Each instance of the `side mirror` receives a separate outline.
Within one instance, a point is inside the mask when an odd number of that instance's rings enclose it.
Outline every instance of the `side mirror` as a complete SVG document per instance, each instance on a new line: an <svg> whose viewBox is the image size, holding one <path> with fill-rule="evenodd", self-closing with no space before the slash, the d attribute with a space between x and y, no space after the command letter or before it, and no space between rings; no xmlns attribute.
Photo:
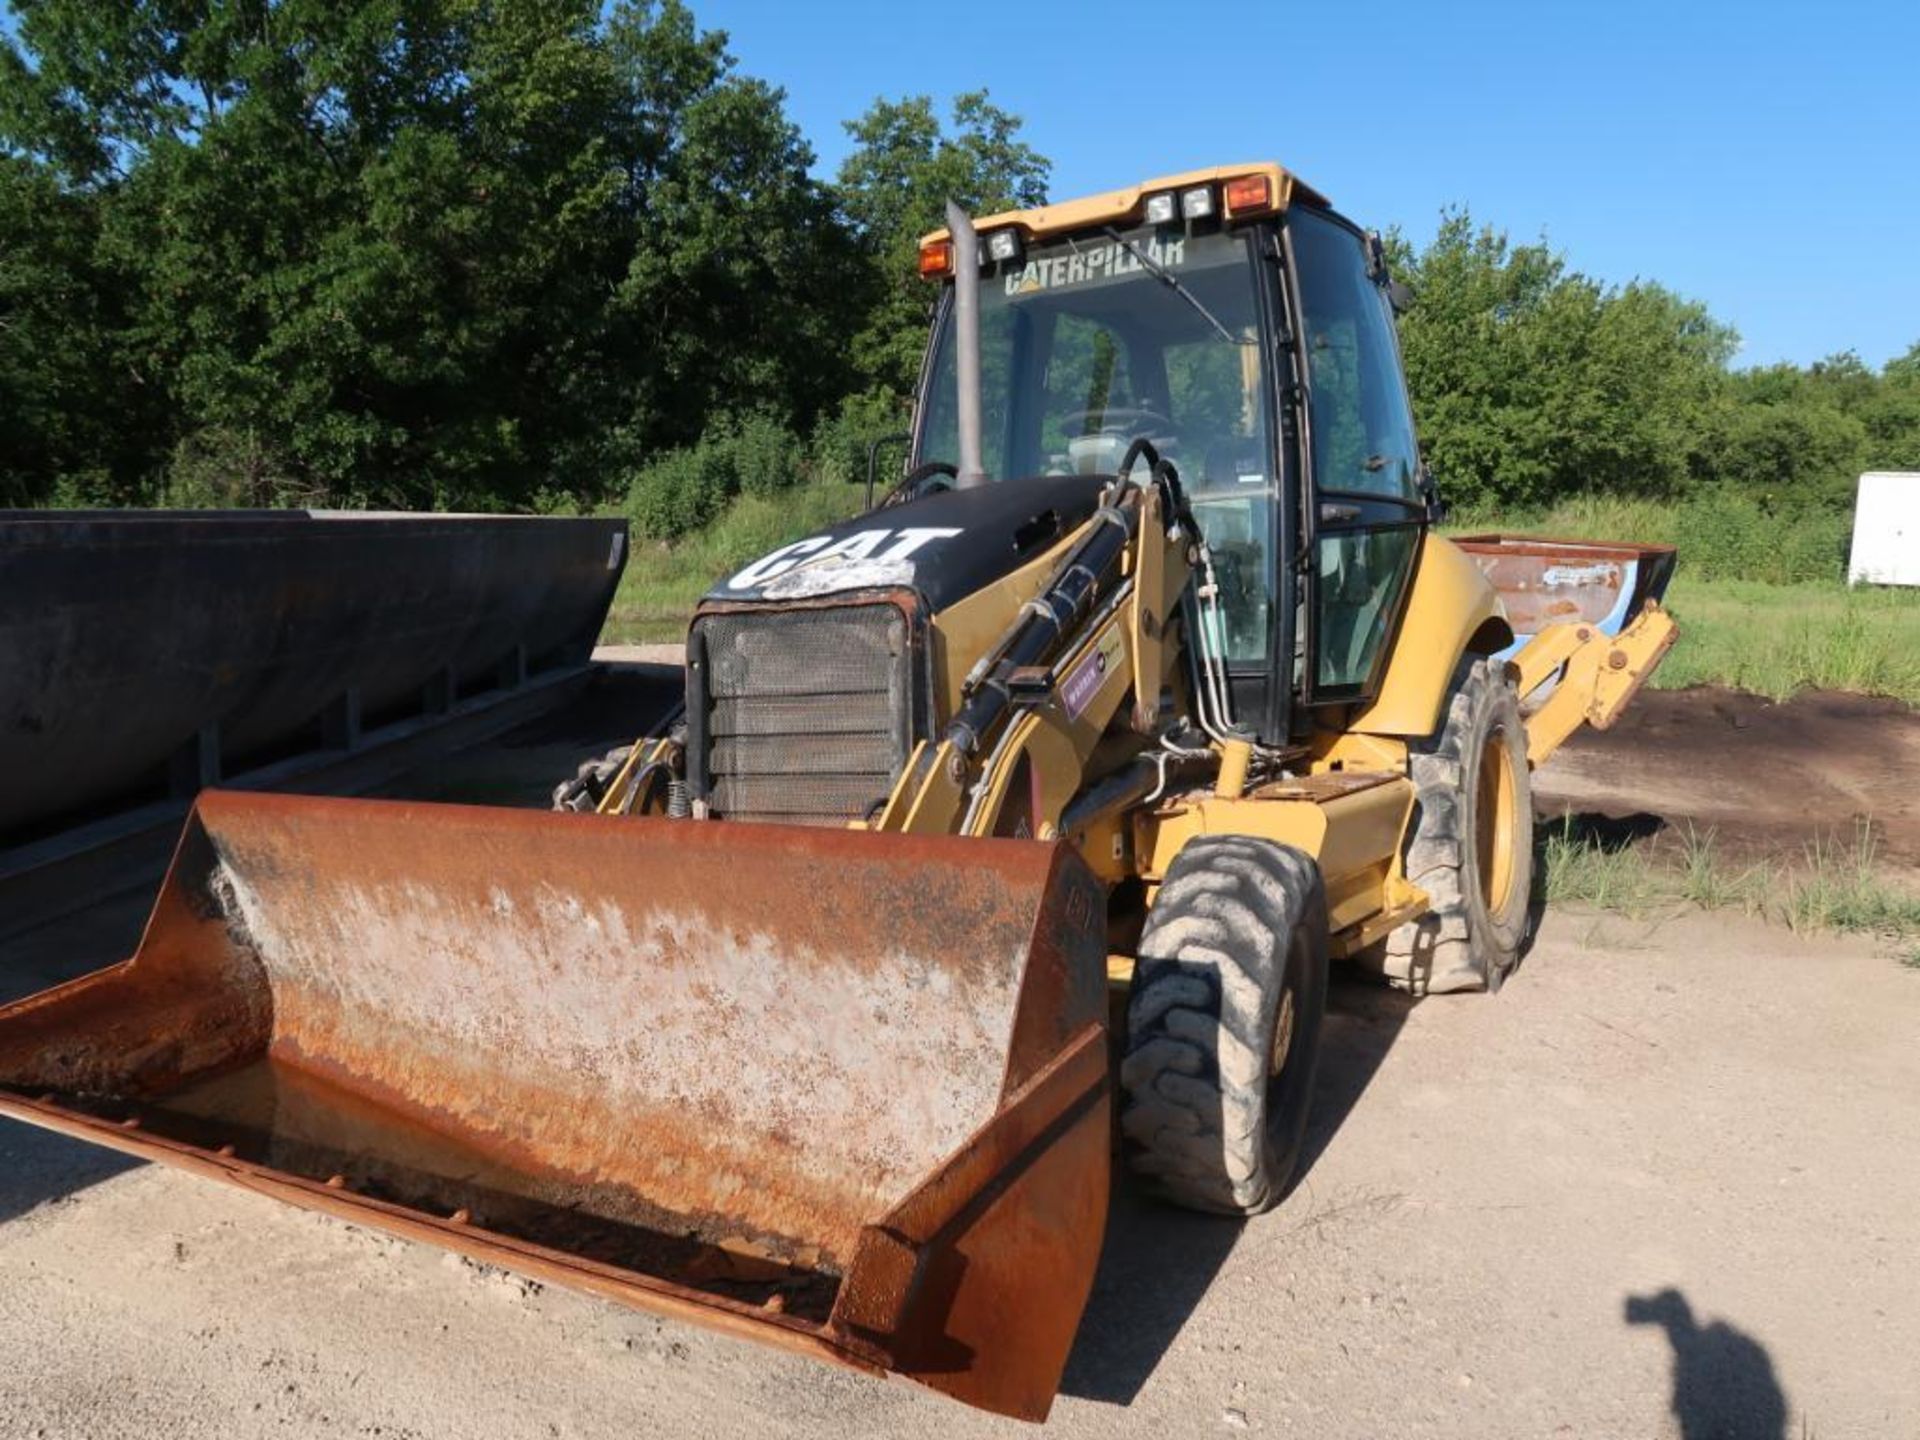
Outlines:
<svg viewBox="0 0 1920 1440"><path fill-rule="evenodd" d="M1384 241L1378 231L1365 231L1364 241L1368 278L1383 288L1395 315L1403 314L1411 307L1414 297L1410 288L1392 276L1389 269Z"/></svg>
<svg viewBox="0 0 1920 1440"><path fill-rule="evenodd" d="M1444 523L1449 513L1449 507L1440 494L1438 483L1433 471L1422 456L1418 477L1418 487L1426 507L1426 518L1429 524L1436 525Z"/></svg>

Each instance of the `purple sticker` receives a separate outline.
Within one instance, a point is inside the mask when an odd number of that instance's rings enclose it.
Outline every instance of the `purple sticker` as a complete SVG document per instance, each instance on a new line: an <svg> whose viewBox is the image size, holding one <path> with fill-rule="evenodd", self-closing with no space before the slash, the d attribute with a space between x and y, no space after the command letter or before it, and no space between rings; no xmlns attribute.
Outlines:
<svg viewBox="0 0 1920 1440"><path fill-rule="evenodd" d="M1075 719L1083 712L1098 690L1107 670L1108 659L1104 646L1084 660L1067 676L1061 688L1061 699L1068 718Z"/></svg>

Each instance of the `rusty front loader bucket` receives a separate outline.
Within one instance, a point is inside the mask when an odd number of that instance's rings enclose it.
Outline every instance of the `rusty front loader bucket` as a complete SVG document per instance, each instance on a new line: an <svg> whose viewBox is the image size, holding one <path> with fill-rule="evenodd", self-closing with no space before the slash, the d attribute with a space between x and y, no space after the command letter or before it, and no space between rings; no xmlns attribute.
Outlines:
<svg viewBox="0 0 1920 1440"><path fill-rule="evenodd" d="M632 819L209 791L201 797L134 958L0 1011L0 1113L598 1294L873 1372L899 1372L977 1406L1036 1420L1047 1413L1090 1285L1109 1191L1103 901L1097 883L1066 846Z"/></svg>

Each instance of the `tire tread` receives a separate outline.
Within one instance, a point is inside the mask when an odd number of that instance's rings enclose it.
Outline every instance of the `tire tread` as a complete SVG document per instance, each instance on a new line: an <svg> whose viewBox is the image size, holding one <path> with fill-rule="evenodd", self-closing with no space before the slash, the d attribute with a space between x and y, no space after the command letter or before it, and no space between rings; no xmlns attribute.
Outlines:
<svg viewBox="0 0 1920 1440"><path fill-rule="evenodd" d="M1310 857L1290 847L1242 836L1203 836L1190 841L1171 865L1142 934L1129 1008L1128 1041L1119 1067L1120 1129L1130 1168L1154 1193L1190 1208L1234 1214L1253 1214L1276 1203L1284 1193L1293 1155L1276 1155L1267 1120L1271 1030L1297 926L1309 926L1320 976L1317 1002L1324 1001L1325 903L1318 867ZM1320 1006L1298 995L1296 1045L1316 1042ZM1304 1083L1311 1085L1312 1048L1304 1059Z"/></svg>

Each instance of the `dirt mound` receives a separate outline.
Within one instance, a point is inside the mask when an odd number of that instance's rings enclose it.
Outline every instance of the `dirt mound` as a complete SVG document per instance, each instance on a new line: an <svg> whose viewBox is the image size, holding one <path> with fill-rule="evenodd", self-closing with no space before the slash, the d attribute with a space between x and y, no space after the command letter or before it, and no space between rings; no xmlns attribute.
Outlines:
<svg viewBox="0 0 1920 1440"><path fill-rule="evenodd" d="M1858 825L1871 820L1881 861L1920 871L1920 715L1898 701L1814 691L1780 702L1720 688L1641 692L1612 731L1581 731L1536 777L1535 791L1544 814L1587 812L1625 819L1653 815L1672 828L1690 821L1700 831L1712 827L1722 847L1746 853L1798 852L1814 839L1836 836L1851 843Z"/></svg>

